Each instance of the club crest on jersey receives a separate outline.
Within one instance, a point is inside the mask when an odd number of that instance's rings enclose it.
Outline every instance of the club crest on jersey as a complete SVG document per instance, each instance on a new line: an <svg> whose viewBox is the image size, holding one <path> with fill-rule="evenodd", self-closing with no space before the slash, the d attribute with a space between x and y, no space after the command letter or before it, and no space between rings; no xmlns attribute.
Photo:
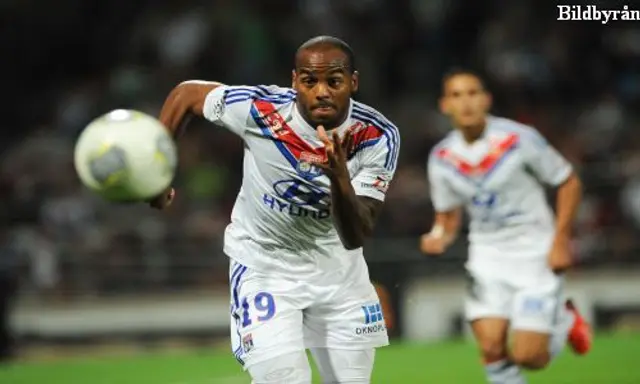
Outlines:
<svg viewBox="0 0 640 384"><path fill-rule="evenodd" d="M252 334L250 333L248 334L242 338L242 344L244 352L247 353L251 351L254 347L254 343L253 341Z"/></svg>
<svg viewBox="0 0 640 384"><path fill-rule="evenodd" d="M296 169L298 173L305 177L313 177L317 176L321 173L321 169L315 166L314 164L324 162L324 157L320 155L314 153L306 152L301 152L300 157Z"/></svg>
<svg viewBox="0 0 640 384"><path fill-rule="evenodd" d="M348 130L349 131L353 134L357 134L359 132L367 128L367 127L364 123L357 121L359 122L357 122L349 127Z"/></svg>

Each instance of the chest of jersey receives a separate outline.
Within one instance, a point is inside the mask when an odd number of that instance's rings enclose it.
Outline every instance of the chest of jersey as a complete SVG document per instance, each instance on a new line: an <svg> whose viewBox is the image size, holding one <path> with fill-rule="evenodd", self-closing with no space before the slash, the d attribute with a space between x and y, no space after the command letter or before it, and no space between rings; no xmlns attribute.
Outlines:
<svg viewBox="0 0 640 384"><path fill-rule="evenodd" d="M250 187L252 196L260 198L270 209L296 216L311 216L317 218L329 217L330 200L330 180L316 163L324 161L325 151L315 132L296 127L295 122L287 120L279 114L270 114L256 120L257 125L249 130L246 139L247 151L245 161L245 185ZM357 159L353 157L347 163L350 175L357 173L359 166Z"/></svg>
<svg viewBox="0 0 640 384"><path fill-rule="evenodd" d="M461 197L469 202L484 195L494 195L508 190L512 190L514 186L524 185L530 177L527 172L524 156L519 147L519 139L517 135L508 136L494 139L488 139L469 145L460 144L453 146L449 149L443 149L437 155L441 163L446 169L444 173L451 188Z"/></svg>

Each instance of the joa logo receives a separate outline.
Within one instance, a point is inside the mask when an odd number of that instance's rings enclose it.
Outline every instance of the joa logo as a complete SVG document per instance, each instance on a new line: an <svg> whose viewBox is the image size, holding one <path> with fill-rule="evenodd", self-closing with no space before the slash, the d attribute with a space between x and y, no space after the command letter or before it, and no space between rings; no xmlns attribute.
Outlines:
<svg viewBox="0 0 640 384"><path fill-rule="evenodd" d="M383 320L383 313L381 307L382 306L378 303L374 305L364 306L361 307L364 313L365 317L365 324L370 324L378 322Z"/></svg>
<svg viewBox="0 0 640 384"><path fill-rule="evenodd" d="M364 313L364 326L359 327L354 330L357 335L364 335L378 333L386 330L382 308L379 302L375 304L363 306L361 308Z"/></svg>

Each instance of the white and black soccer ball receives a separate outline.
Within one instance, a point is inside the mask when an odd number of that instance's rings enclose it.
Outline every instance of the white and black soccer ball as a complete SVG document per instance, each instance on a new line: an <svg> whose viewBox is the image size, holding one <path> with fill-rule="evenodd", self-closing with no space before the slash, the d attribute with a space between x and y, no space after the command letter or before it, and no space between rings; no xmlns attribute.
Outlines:
<svg viewBox="0 0 640 384"><path fill-rule="evenodd" d="M177 151L174 141L162 123L153 117L137 111L119 109L106 114L94 120L82 131L75 145L74 161L76 170L80 179L84 185L107 200L119 202L145 201L157 196L169 187L175 175L177 164Z"/></svg>

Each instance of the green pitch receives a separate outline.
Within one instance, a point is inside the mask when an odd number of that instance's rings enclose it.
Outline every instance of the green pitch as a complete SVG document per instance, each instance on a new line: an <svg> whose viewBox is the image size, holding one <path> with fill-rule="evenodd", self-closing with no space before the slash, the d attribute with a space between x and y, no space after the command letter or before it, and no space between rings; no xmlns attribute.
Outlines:
<svg viewBox="0 0 640 384"><path fill-rule="evenodd" d="M0 383L15 384L232 384L242 384L250 382L230 354L225 351L180 354L166 354L72 360L50 363L18 364L0 368ZM440 384L463 384L484 383L478 356L472 344L459 342L450 342L441 344L417 345L396 345L378 350L373 383L390 384L400 383L407 384L433 383ZM640 334L618 334L614 336L602 336L596 339L592 353L586 357L575 357L568 350L546 371L529 375L531 384L640 384Z"/></svg>

